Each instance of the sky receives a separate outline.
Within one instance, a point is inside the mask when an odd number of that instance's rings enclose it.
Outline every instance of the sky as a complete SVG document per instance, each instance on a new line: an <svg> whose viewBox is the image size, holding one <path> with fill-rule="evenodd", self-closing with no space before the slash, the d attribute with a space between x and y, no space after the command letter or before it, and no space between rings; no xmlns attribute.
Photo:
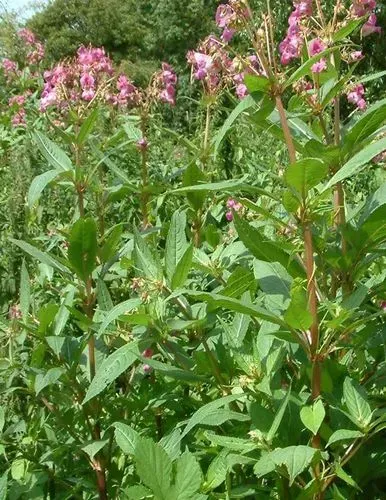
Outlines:
<svg viewBox="0 0 386 500"><path fill-rule="evenodd" d="M22 17L28 16L29 9L28 8L31 3L31 0L0 0L0 4L2 4L8 9L16 11L21 14ZM22 10L25 9L27 10Z"/></svg>

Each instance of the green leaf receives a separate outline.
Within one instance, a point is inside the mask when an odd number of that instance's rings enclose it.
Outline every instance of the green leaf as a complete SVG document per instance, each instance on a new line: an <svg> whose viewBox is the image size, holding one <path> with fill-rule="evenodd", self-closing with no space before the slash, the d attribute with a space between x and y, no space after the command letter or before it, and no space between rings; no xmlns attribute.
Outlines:
<svg viewBox="0 0 386 500"><path fill-rule="evenodd" d="M253 273L247 269L241 266L237 266L228 279L226 286L220 291L221 295L224 295L229 297L238 298L245 292L256 286L256 282Z"/></svg>
<svg viewBox="0 0 386 500"><path fill-rule="evenodd" d="M64 172L61 170L50 170L34 178L30 186L27 197L29 207L32 208L39 199L43 191L47 185Z"/></svg>
<svg viewBox="0 0 386 500"><path fill-rule="evenodd" d="M195 493L199 492L202 480L202 471L195 457L189 451L185 451L181 457L177 460L174 487L171 495L171 499L180 500L189 500L193 499Z"/></svg>
<svg viewBox="0 0 386 500"><path fill-rule="evenodd" d="M292 276L304 275L304 271L298 262L294 261L291 256L274 243L266 238L262 231L255 228L235 213L234 216L234 223L240 239L251 253L255 257L260 260L271 262L278 262L289 271Z"/></svg>
<svg viewBox="0 0 386 500"><path fill-rule="evenodd" d="M386 138L382 138L369 145L365 147L359 152L352 157L348 162L344 164L340 170L334 175L326 185L324 190L331 188L335 184L347 178L352 176L353 174L358 173L375 157L379 154L386 150Z"/></svg>
<svg viewBox="0 0 386 500"><path fill-rule="evenodd" d="M233 437L231 436L226 436L215 434L211 432L207 432L206 437L212 444L223 447L229 450L244 453L248 453L253 450L259 447L259 445L251 440Z"/></svg>
<svg viewBox="0 0 386 500"><path fill-rule="evenodd" d="M110 441L107 439L103 440L99 440L91 442L85 445L81 448L92 460L96 454L100 452L100 450Z"/></svg>
<svg viewBox="0 0 386 500"><path fill-rule="evenodd" d="M52 166L57 170L64 172L74 169L71 161L64 151L55 144L43 134L37 131L33 133L33 136L41 153Z"/></svg>
<svg viewBox="0 0 386 500"><path fill-rule="evenodd" d="M218 192L230 192L241 189L245 184L244 184L247 179L247 176L243 176L242 178L238 179L226 180L213 183L199 183L195 185L191 185L182 187L171 191L172 194L181 194L199 192L203 191Z"/></svg>
<svg viewBox="0 0 386 500"><path fill-rule="evenodd" d="M124 453L130 455L134 455L136 446L138 441L140 437L139 433L129 426L123 423L117 422L112 425L115 429L114 436L115 434L115 439L118 445Z"/></svg>
<svg viewBox="0 0 386 500"><path fill-rule="evenodd" d="M210 491L219 487L226 479L227 474L229 470L227 459L229 452L226 450L222 450L211 462L207 471L206 477L206 481L204 487L204 491Z"/></svg>
<svg viewBox="0 0 386 500"><path fill-rule="evenodd" d="M127 496L123 497L128 500L140 500L148 498L150 498L154 499L154 496L150 490L141 485L136 485L128 488L124 490L124 494Z"/></svg>
<svg viewBox="0 0 386 500"><path fill-rule="evenodd" d="M3 407L1 405L0 408L0 436L4 428L5 422L5 412Z"/></svg>
<svg viewBox="0 0 386 500"><path fill-rule="evenodd" d="M292 485L297 476L310 466L318 450L315 449L308 446L298 445L300 446L292 446L284 448L278 448L261 458L257 464L255 470L256 474L256 469L260 472L259 476L261 476L272 471L272 462L276 467L285 466L289 474L290 486ZM266 464L260 464L260 462L264 462L265 460ZM261 474L261 470L265 473ZM266 472L264 472L265 467Z"/></svg>
<svg viewBox="0 0 386 500"><path fill-rule="evenodd" d="M104 360L96 372L95 376L91 382L82 404L84 404L102 392L135 362L140 355L138 342L135 341L127 344L118 349Z"/></svg>
<svg viewBox="0 0 386 500"><path fill-rule="evenodd" d="M289 389L280 406L278 412L277 412L270 428L267 434L266 438L268 442L271 442L275 436L279 428L284 416L290 397L291 393L291 389Z"/></svg>
<svg viewBox="0 0 386 500"><path fill-rule="evenodd" d="M78 134L76 138L77 145L81 145L85 142L92 131L98 118L99 113L99 109L96 107L83 122L81 126Z"/></svg>
<svg viewBox="0 0 386 500"><path fill-rule="evenodd" d="M12 238L9 240L34 258L38 260L42 263L54 268L63 273L72 273L67 267L62 264L47 252L43 252L26 242L21 240L17 240Z"/></svg>
<svg viewBox="0 0 386 500"><path fill-rule="evenodd" d="M183 187L192 187L196 186L205 182L205 175L201 170L195 163L191 163L186 169L183 178ZM206 198L206 192L200 187L195 190L190 189L186 194L188 201L193 209L198 212L202 207Z"/></svg>
<svg viewBox="0 0 386 500"><path fill-rule="evenodd" d="M107 286L103 280L99 277L98 276L97 285L97 298L98 306L101 311L109 311L113 309L114 307L109 290Z"/></svg>
<svg viewBox="0 0 386 500"><path fill-rule="evenodd" d="M86 219L78 219L72 227L69 238L68 259L71 263L77 274L84 282L90 277L96 266L96 260L98 248L97 231L97 227L94 219L90 218Z"/></svg>
<svg viewBox="0 0 386 500"><path fill-rule="evenodd" d="M291 328L298 329L304 331L308 330L312 324L313 320L312 316L309 310L306 291L304 288L302 280L295 279L291 288L291 302L284 316L284 319Z"/></svg>
<svg viewBox="0 0 386 500"><path fill-rule="evenodd" d="M359 431L340 429L336 431L330 436L330 437L327 443L326 447L328 447L337 442L341 441L354 440L358 438L360 438L364 436L364 434Z"/></svg>
<svg viewBox="0 0 386 500"><path fill-rule="evenodd" d="M26 321L28 317L29 310L31 302L31 294L30 279L26 265L24 259L23 259L21 271L20 284L20 308L22 315L23 320Z"/></svg>
<svg viewBox="0 0 386 500"><path fill-rule="evenodd" d="M378 208L386 204L386 182L380 186L378 190L367 198L365 206L362 209L360 213L360 218L358 222L358 226L362 226Z"/></svg>
<svg viewBox="0 0 386 500"><path fill-rule="evenodd" d="M7 496L8 484L8 471L1 476L0 481L0 500L6 500Z"/></svg>
<svg viewBox="0 0 386 500"><path fill-rule="evenodd" d="M70 316L70 312L68 308L73 306L74 297L75 293L75 288L70 284L63 300L61 304L58 312L55 318L55 321L53 333L58 336L60 335L65 327Z"/></svg>
<svg viewBox="0 0 386 500"><path fill-rule="evenodd" d="M117 305L112 309L108 313L102 323L98 331L98 336L102 335L110 324L121 316L130 313L134 309L135 309L141 305L141 299L130 299Z"/></svg>
<svg viewBox="0 0 386 500"><path fill-rule="evenodd" d="M46 374L38 374L35 379L35 385L34 385L36 396L45 388L51 385L56 383L64 372L64 368L53 368L48 370Z"/></svg>
<svg viewBox="0 0 386 500"><path fill-rule="evenodd" d="M353 126L346 134L344 138L344 145L348 151L356 144L369 138L372 134L376 132L381 125L386 121L386 103L383 99L367 109L365 113L363 113Z"/></svg>
<svg viewBox="0 0 386 500"><path fill-rule="evenodd" d="M324 180L328 173L328 166L320 160L313 158L305 158L290 165L286 171L285 175L285 179L289 186L293 188L304 198L305 198L309 190L316 186L323 180Z"/></svg>
<svg viewBox="0 0 386 500"><path fill-rule="evenodd" d="M267 77L258 75L246 74L244 80L244 82L250 94L257 92L261 92L266 93L270 90L271 84L270 80Z"/></svg>
<svg viewBox="0 0 386 500"><path fill-rule="evenodd" d="M184 253L178 263L173 274L171 281L171 287L173 291L180 287L184 285L190 271L192 267L193 255L194 251L194 247L191 243L186 249Z"/></svg>
<svg viewBox="0 0 386 500"><path fill-rule="evenodd" d="M305 62L287 79L285 83L284 88L288 88L300 79L309 73L312 65L333 52L340 49L336 47L331 47L316 55L310 58Z"/></svg>
<svg viewBox="0 0 386 500"><path fill-rule="evenodd" d="M143 275L152 280L157 281L161 279L162 275L162 269L159 262L155 257L147 244L140 234L135 230L134 237L134 247L135 259L137 267L142 271Z"/></svg>
<svg viewBox="0 0 386 500"><path fill-rule="evenodd" d="M171 281L178 264L185 252L187 245L187 241L185 232L186 228L186 213L184 212L177 211L173 213L166 241L165 256L166 274L170 281Z"/></svg>
<svg viewBox="0 0 386 500"><path fill-rule="evenodd" d="M249 304L240 300L216 294L197 291L185 291L184 293L196 299L201 300L216 308L222 308L259 318L285 327L285 324L281 318L267 310L266 310L251 303Z"/></svg>
<svg viewBox="0 0 386 500"><path fill-rule="evenodd" d="M383 71L372 73L368 75L366 75L357 80L357 83L367 83L374 80L381 78L386 75L386 70L383 70Z"/></svg>
<svg viewBox="0 0 386 500"><path fill-rule="evenodd" d="M353 480L351 476L346 473L340 465L341 464L337 464L335 468L335 472L337 476L352 487L360 491L362 491L358 484Z"/></svg>
<svg viewBox="0 0 386 500"><path fill-rule="evenodd" d="M372 417L371 407L367 401L367 396L362 386L353 380L347 377L344 382L343 389L343 395L349 413L360 428L365 429L370 424Z"/></svg>
<svg viewBox="0 0 386 500"><path fill-rule="evenodd" d="M162 500L168 500L171 487L172 461L164 450L150 439L144 438L139 438L135 450L135 458L136 470L141 480L147 487L151 489L157 499Z"/></svg>
<svg viewBox="0 0 386 500"><path fill-rule="evenodd" d="M148 364L155 370L159 371L168 377L187 382L202 382L206 381L206 378L202 376L196 374L190 370L184 370L171 365L166 364L158 361L154 359L148 359L142 358L143 362Z"/></svg>
<svg viewBox="0 0 386 500"><path fill-rule="evenodd" d="M246 98L240 101L227 118L219 131L216 135L214 139L215 149L215 155L217 155L218 150L224 138L231 128L232 126L239 116L250 108L255 106L254 100L253 100L252 96L247 96Z"/></svg>
<svg viewBox="0 0 386 500"><path fill-rule="evenodd" d="M361 18L359 19L355 19L348 22L348 23L333 34L332 39L334 43L344 40L346 38L362 24L363 24L364 20Z"/></svg>
<svg viewBox="0 0 386 500"><path fill-rule="evenodd" d="M315 435L317 434L324 420L326 413L322 401L318 400L312 406L308 407L303 407L300 412L300 417L304 425L308 429Z"/></svg>
<svg viewBox="0 0 386 500"><path fill-rule="evenodd" d="M198 409L192 416L189 420L181 436L181 439L187 435L195 426L202 424L207 425L208 420L212 419L216 417L216 413L223 407L231 402L244 398L246 395L242 393L238 394L226 396L206 404ZM218 422L225 417L222 423L227 420L226 415L221 415L221 418L216 421ZM217 423L213 425L221 425ZM231 414L236 412L230 412Z"/></svg>

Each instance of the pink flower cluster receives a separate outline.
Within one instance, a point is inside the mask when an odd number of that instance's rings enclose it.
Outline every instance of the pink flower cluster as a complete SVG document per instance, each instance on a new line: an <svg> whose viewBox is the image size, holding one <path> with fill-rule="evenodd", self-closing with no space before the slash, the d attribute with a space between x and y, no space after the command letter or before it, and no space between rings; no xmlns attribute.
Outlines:
<svg viewBox="0 0 386 500"><path fill-rule="evenodd" d="M351 103L356 105L358 109L362 110L366 110L367 105L366 101L364 97L365 93L365 90L362 84L359 84L354 87L347 95L347 100Z"/></svg>
<svg viewBox="0 0 386 500"><path fill-rule="evenodd" d="M375 12L374 12L377 6L376 0L354 0L351 9L352 14L356 17L363 17L368 15L369 17L367 21L362 28L362 36L368 36L374 33L379 33L383 30L377 25L377 18Z"/></svg>
<svg viewBox="0 0 386 500"><path fill-rule="evenodd" d="M107 98L105 94L107 83L111 78L114 72L111 59L105 54L104 48L85 47L81 46L77 53L77 57L72 60L60 63L51 70L44 73L45 84L41 97L40 109L44 113L50 106L55 106L61 109L70 105L94 101L93 100L97 97Z"/></svg>
<svg viewBox="0 0 386 500"><path fill-rule="evenodd" d="M217 9L215 19L217 26L223 30L222 32L221 39L224 43L228 43L234 36L238 29L242 28L245 20L251 16L249 9L244 0L229 0L228 4L220 4Z"/></svg>
<svg viewBox="0 0 386 500"><path fill-rule="evenodd" d="M208 36L199 46L196 51L189 51L187 55L188 62L192 67L192 74L195 79L202 81L206 92L210 94L215 94L221 87L223 83L223 78L232 64L232 61L224 49L222 42L213 36Z"/></svg>
<svg viewBox="0 0 386 500"><path fill-rule="evenodd" d="M3 58L2 65L6 78L9 80L18 74L18 66L16 62L11 60L7 58Z"/></svg>
<svg viewBox="0 0 386 500"><path fill-rule="evenodd" d="M172 66L164 62L162 65L162 70L159 75L159 79L158 79L160 91L159 96L160 101L174 106L176 101L176 87L178 79L176 74Z"/></svg>
<svg viewBox="0 0 386 500"><path fill-rule="evenodd" d="M312 15L312 0L294 0L293 5L294 5L294 9L288 20L289 26L286 37L279 45L279 50L281 57L281 63L284 65L288 65L292 60L297 59L300 55L302 47L304 43L304 39L301 27L302 20Z"/></svg>
<svg viewBox="0 0 386 500"><path fill-rule="evenodd" d="M11 122L14 127L26 127L26 112L24 107L26 103L27 98L32 92L28 91L23 95L16 95L11 97L8 102L9 107L13 110L13 114Z"/></svg>
<svg viewBox="0 0 386 500"><path fill-rule="evenodd" d="M262 74L262 72L256 55L252 55L248 57L246 62L235 58L230 66L229 71L231 77L236 86L235 90L237 97L241 100L245 98L248 94L247 88L244 82L245 76L247 74Z"/></svg>
<svg viewBox="0 0 386 500"><path fill-rule="evenodd" d="M242 205L238 202L235 200L231 198L230 197L227 201L226 206L228 209L228 210L225 215L227 220L230 222L233 220L233 211L238 212L240 212L242 208Z"/></svg>
<svg viewBox="0 0 386 500"><path fill-rule="evenodd" d="M22 28L18 33L19 38L23 41L27 49L27 62L32 65L33 64L37 64L43 60L45 54L45 50L44 45L37 40L35 34L30 30L26 28Z"/></svg>

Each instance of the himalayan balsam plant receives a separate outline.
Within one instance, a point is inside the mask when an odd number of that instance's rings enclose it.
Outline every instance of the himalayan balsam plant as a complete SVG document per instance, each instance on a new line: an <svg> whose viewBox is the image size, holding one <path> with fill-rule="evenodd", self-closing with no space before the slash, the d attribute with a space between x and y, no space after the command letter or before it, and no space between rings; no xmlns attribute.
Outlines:
<svg viewBox="0 0 386 500"><path fill-rule="evenodd" d="M355 183L360 172L371 174L385 159L386 100L371 102L366 96L366 84L382 75L356 76L356 69L366 56L360 44L363 37L379 35L376 0L337 1L330 12L320 0L295 0L283 41L278 39L274 8L268 0L266 13L258 18L246 0L232 0L218 7L215 19L220 35L210 35L187 55L192 84L201 91L205 117L196 137L175 139L187 146L188 160L183 169L156 186L157 111L164 104L175 106L177 75L166 62L142 90L114 65L102 48L80 47L76 55L39 75L40 96L30 94L36 121L12 120L22 139L31 136L48 169L33 180L26 200L31 214L44 207L51 187L65 193L69 211L53 234L9 242L27 254L21 270L19 301L10 307L8 320L1 324L3 359L1 363L2 403L0 414L2 476L0 480L0 498L126 499L189 500L250 498L313 499L383 498L385 487L385 303L386 183L354 206L348 187ZM284 164L267 178L258 174L223 180L218 163L223 141L241 122L247 125L249 148L258 136L272 136L278 148L285 147ZM217 116L223 98L234 92L235 107L218 129ZM2 61L7 78L17 71L16 62ZM116 205L127 200L135 209L120 212ZM24 100L15 94L10 106L24 106ZM240 53L239 46L250 46L248 53ZM136 162L135 173L124 161Z"/></svg>

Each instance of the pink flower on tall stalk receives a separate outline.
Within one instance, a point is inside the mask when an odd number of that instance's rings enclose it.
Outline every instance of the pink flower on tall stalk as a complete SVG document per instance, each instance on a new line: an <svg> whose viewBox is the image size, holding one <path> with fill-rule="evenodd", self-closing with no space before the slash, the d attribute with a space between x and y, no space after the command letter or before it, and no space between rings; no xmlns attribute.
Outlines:
<svg viewBox="0 0 386 500"><path fill-rule="evenodd" d="M176 101L176 87L178 79L173 67L166 62L162 63L162 68L159 79L160 90L159 97L160 101L164 103L174 106Z"/></svg>
<svg viewBox="0 0 386 500"><path fill-rule="evenodd" d="M281 62L283 65L287 65L293 60L300 57L301 50L304 43L304 38L301 29L301 21L312 14L312 0L303 0L305 1L294 0L293 5L294 5L294 9L289 18L288 22L289 26L286 37L279 45L279 50L281 57Z"/></svg>
<svg viewBox="0 0 386 500"><path fill-rule="evenodd" d="M377 5L376 0L354 0L351 9L352 13L357 17L363 17L375 10L375 9Z"/></svg>
<svg viewBox="0 0 386 500"><path fill-rule="evenodd" d="M142 137L142 138L138 140L136 144L138 149L141 151L146 151L149 147L149 143L146 137Z"/></svg>
<svg viewBox="0 0 386 500"><path fill-rule="evenodd" d="M240 212L242 209L242 205L238 202L235 200L231 198L230 197L227 201L226 206L228 210L225 215L226 218L230 223L233 219L233 212Z"/></svg>
<svg viewBox="0 0 386 500"><path fill-rule="evenodd" d="M356 86L347 94L347 98L349 102L356 105L358 109L362 110L366 110L367 105L366 101L364 97L365 93L365 90L362 84L359 84Z"/></svg>
<svg viewBox="0 0 386 500"><path fill-rule="evenodd" d="M312 57L325 50L327 48L326 47L325 43L321 40L317 38L315 38L309 42L308 48L309 56Z"/></svg>
<svg viewBox="0 0 386 500"><path fill-rule="evenodd" d="M361 32L363 37L366 37L374 33L380 33L382 32L382 28L376 25L377 23L377 18L375 14L373 14L375 13L371 14L368 20L363 26Z"/></svg>
<svg viewBox="0 0 386 500"><path fill-rule="evenodd" d="M95 78L89 73L85 73L81 76L80 80L81 88L85 90L93 88L95 84Z"/></svg>
<svg viewBox="0 0 386 500"><path fill-rule="evenodd" d="M327 63L326 59L322 58L321 60L315 63L311 66L311 69L312 73L317 74L318 74L326 70L327 68Z"/></svg>
<svg viewBox="0 0 386 500"><path fill-rule="evenodd" d="M36 38L33 32L25 27L18 32L19 39L20 38L28 45L34 45L36 42Z"/></svg>
<svg viewBox="0 0 386 500"><path fill-rule="evenodd" d="M221 37L222 42L228 43L233 37L237 30L244 26L243 25L245 20L250 17L250 12L243 0L229 0L229 4L220 4L217 9L215 19L217 26L223 30Z"/></svg>
<svg viewBox="0 0 386 500"><path fill-rule="evenodd" d="M13 117L11 121L12 125L15 127L26 127L26 112L24 108L21 108Z"/></svg>
<svg viewBox="0 0 386 500"><path fill-rule="evenodd" d="M349 62L355 62L359 61L364 58L363 52L359 50L357 51L353 51L349 56Z"/></svg>

